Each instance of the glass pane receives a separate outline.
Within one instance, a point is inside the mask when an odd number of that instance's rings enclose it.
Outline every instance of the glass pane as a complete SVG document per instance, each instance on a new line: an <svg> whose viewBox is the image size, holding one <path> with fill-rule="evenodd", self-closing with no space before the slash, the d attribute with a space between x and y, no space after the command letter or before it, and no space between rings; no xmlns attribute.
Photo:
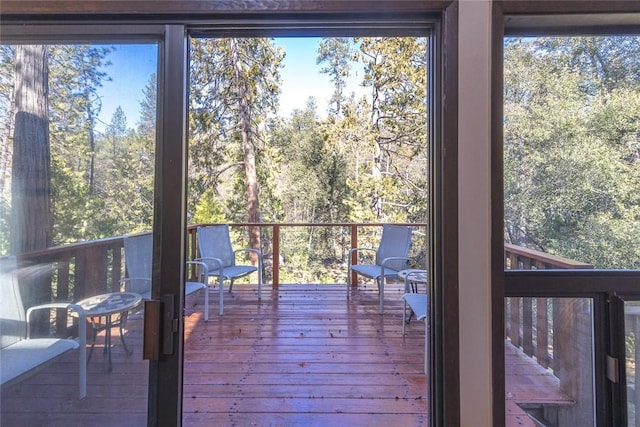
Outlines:
<svg viewBox="0 0 640 427"><path fill-rule="evenodd" d="M506 426L535 425L552 425L558 427L595 426L594 409L594 357L592 300L587 298L505 298L505 319L506 323L505 356ZM532 418L538 424L531 424Z"/></svg>
<svg viewBox="0 0 640 427"><path fill-rule="evenodd" d="M0 252L3 256L1 305L2 331L2 425L123 425L146 425L147 409L148 362L142 359L142 317L139 293L125 294L130 288L126 278L123 236L152 230L158 45L150 44L89 45L85 44L0 46ZM62 308L37 310L26 320L24 310L50 302L79 304L82 310ZM20 293L19 300L6 298L14 282ZM68 351L54 352L55 346L68 346ZM47 347L49 351L32 351ZM86 367L86 383L82 378ZM48 338L55 337L55 345Z"/></svg>
<svg viewBox="0 0 640 427"><path fill-rule="evenodd" d="M640 37L633 36L506 38L504 45L504 185L506 268L567 268L640 269L640 228L636 224L640 213L640 142L640 121L637 113L640 107L640 88L639 79Z"/></svg>
<svg viewBox="0 0 640 427"><path fill-rule="evenodd" d="M640 336L640 301L625 302L625 338L626 360L625 366L626 374L626 378L627 408L628 426L636 426L640 425L640 393L637 392L637 386L640 382L640 370L637 369L637 362L640 357L640 344L638 340Z"/></svg>
<svg viewBox="0 0 640 427"><path fill-rule="evenodd" d="M378 314L378 289L373 280L359 285L358 294L373 304L364 304L355 297L347 300L346 277L350 248L379 246L382 226L362 226L368 223L411 223L413 230L412 245L417 268L426 268L428 201L427 37L262 38L201 38L190 39L188 222L190 227L190 256L198 257L197 225L229 223L231 247L261 249L263 261L262 301L258 301L255 273L220 287L217 276L210 276L210 322L204 324L196 312L186 318L183 424L235 422L240 425L263 424L265 413L278 425L335 425L339 424L414 425L426 422L427 377L424 373L424 323L412 320L402 341L403 282L390 279L385 286L385 317ZM404 354L393 362L402 367L400 376L387 363L389 358L373 346L368 359L354 362L348 343L373 338L382 343L386 330L391 340L401 339ZM355 389L370 390L370 398L351 405ZM399 407L395 396L415 397ZM334 361L350 359L347 376L344 365ZM393 406L393 414L386 413L385 401ZM219 316L219 302L224 302L224 316ZM261 321L247 323L247 315ZM361 322L377 325L359 327Z"/></svg>

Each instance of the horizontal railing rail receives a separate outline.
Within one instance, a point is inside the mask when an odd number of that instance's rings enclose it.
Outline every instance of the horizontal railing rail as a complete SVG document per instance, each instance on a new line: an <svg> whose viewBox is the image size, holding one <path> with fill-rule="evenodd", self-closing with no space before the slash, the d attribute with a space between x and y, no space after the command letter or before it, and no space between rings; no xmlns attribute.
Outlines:
<svg viewBox="0 0 640 427"><path fill-rule="evenodd" d="M550 254L536 250L507 243L504 244L505 262L505 269L512 269L527 270L536 269L592 269L594 265Z"/></svg>
<svg viewBox="0 0 640 427"><path fill-rule="evenodd" d="M125 235L90 241L79 242L57 246L21 254L18 258L24 264L46 266L51 278L50 282L51 290L47 293L53 300L62 301L78 300L97 294L120 290L120 280L125 274L123 244ZM267 246L272 265L271 283L276 289L280 282L281 250L282 229L306 227L321 228L343 228L349 232L345 236L345 251L357 246L363 239L362 232L368 228L381 228L383 223L229 223L232 229L260 226L262 236L268 236L268 241L263 246ZM187 228L187 258L192 259L197 257L197 241L196 234L198 225L192 225ZM415 227L419 233L426 235L426 223L407 223L399 224ZM24 302L27 307L44 301L33 300Z"/></svg>

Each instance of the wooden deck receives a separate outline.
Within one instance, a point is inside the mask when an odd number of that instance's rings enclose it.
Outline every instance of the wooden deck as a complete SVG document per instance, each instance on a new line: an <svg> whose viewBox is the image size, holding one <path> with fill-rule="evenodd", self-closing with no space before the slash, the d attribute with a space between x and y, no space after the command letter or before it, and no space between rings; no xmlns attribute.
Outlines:
<svg viewBox="0 0 640 427"><path fill-rule="evenodd" d="M254 288L237 284L232 295L225 293L225 315L217 316L217 291L211 290L211 319L204 323L199 303L186 319L185 347L183 421L184 426L309 426L346 425L355 426L428 425L427 406L427 379L423 372L424 323L412 321L406 337L402 337L402 316L401 289L398 285L386 290L385 315L378 314L377 290L363 285L348 302L345 285L281 285L278 293L263 288L263 301L257 304ZM59 426L81 425L128 426L146 426L147 362L141 360L141 319L130 319L126 341L135 350L132 356L126 355L119 341L114 339L113 372L109 374L100 347L96 348L88 369L88 396L80 402L77 398L77 353L73 352L22 383L4 390L1 397L2 415L0 423L3 427L36 425Z"/></svg>
<svg viewBox="0 0 640 427"><path fill-rule="evenodd" d="M564 393L560 391L559 380L553 375L526 355L507 340L505 344L505 392L506 427L534 427L538 426L523 408L525 407L534 408L543 405L569 405L575 402Z"/></svg>
<svg viewBox="0 0 640 427"><path fill-rule="evenodd" d="M428 426L427 376L423 372L424 323L414 321L408 327L406 336L402 337L402 306L400 285L386 288L385 315L378 314L378 294L372 285L361 285L350 301L345 300L345 285L281 285L278 292L263 288L263 300L258 305L255 290L250 286L235 285L233 294L225 293L225 315L217 316L217 290L210 290L211 320L204 323L201 304L188 309L185 331L183 426L387 426L391 425ZM1 390L1 426L146 426L148 362L141 360L141 319L133 317L128 324L127 343L135 352L130 356L125 353L114 329L113 372L108 374L100 340L88 368L88 396L83 400L77 400L77 352L72 352L20 384ZM507 354L507 369L507 427L535 425L519 406L526 391L528 397L549 396L552 384L542 379L541 373L528 370L526 361ZM535 382L526 372L533 372Z"/></svg>

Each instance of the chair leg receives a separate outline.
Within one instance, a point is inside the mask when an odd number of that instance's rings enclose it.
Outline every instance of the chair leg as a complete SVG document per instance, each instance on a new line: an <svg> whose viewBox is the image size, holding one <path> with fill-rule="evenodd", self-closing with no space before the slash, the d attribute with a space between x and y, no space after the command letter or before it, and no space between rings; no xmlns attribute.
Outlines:
<svg viewBox="0 0 640 427"><path fill-rule="evenodd" d="M223 287L223 278L221 274L219 277L219 315L223 315L224 305L223 300L224 296Z"/></svg>
<svg viewBox="0 0 640 427"><path fill-rule="evenodd" d="M348 267L346 283L347 289L347 298L348 300L350 296L351 286L351 280L350 282L351 275L351 271L350 266Z"/></svg>
<svg viewBox="0 0 640 427"><path fill-rule="evenodd" d="M208 283L206 283L206 285L204 289L202 289L202 292L204 292L204 304L205 318L205 322L209 320L209 300Z"/></svg>
<svg viewBox="0 0 640 427"><path fill-rule="evenodd" d="M82 399L86 397L87 391L87 383L86 379L87 375L87 364L86 341L86 335L87 333L86 328L87 320L83 317L79 317L79 327L78 331L79 337L79 398Z"/></svg>
<svg viewBox="0 0 640 427"><path fill-rule="evenodd" d="M407 322L406 321L406 312L407 304L405 299L403 297L404 305L403 313L402 330L402 335L405 336L405 327Z"/></svg>
<svg viewBox="0 0 640 427"><path fill-rule="evenodd" d="M379 311L381 315L384 311L384 277L378 279L379 295L380 300L379 305Z"/></svg>

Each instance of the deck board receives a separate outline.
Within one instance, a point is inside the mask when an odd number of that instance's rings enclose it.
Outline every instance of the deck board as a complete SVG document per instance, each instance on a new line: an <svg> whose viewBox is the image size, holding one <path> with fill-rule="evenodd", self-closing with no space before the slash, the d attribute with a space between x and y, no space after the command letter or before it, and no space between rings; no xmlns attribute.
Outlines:
<svg viewBox="0 0 640 427"><path fill-rule="evenodd" d="M189 298L185 325L183 411L183 426L386 426L393 425L428 426L427 377L423 374L424 323L414 321L408 327L406 336L402 337L402 286L390 286L385 293L385 315L378 314L378 292L371 286L361 287L347 302L345 285L281 285L278 293L265 286L260 304L254 287L235 285L233 294L225 293L225 315L217 316L217 290L210 289L210 322L204 322L201 300L195 307ZM67 427L71 425L146 426L147 362L141 359L142 336L140 316L132 316L127 326L127 344L135 351L131 356L124 352L114 329L113 372L107 373L100 337L88 369L88 396L82 401L77 399L77 352L71 352L39 373L21 383L2 390L0 423L3 427L39 425ZM516 352L507 353L507 390L513 398L507 398L507 426L528 426L531 421L518 405L523 399L546 399L550 385L539 376L532 379Z"/></svg>
<svg viewBox="0 0 640 427"><path fill-rule="evenodd" d="M210 289L211 321L204 322L201 303L192 308L193 300L188 300L185 330L183 425L188 426L255 426L398 425L427 425L427 379L423 372L424 323L413 322L406 337L402 337L401 286L388 288L385 315L379 315L377 291L365 286L347 301L345 285L281 285L278 293L267 287L259 304L254 287L235 285L233 294L225 293L225 315L217 316L217 290ZM88 368L88 397L81 401L76 399L77 362L75 351L26 381L4 390L0 399L3 426L45 425L66 426L77 424L114 426L145 425L146 413L147 362L141 359L141 319L133 315L128 324L127 345L135 351L131 357L124 352L114 329L113 372L107 373L100 337Z"/></svg>
<svg viewBox="0 0 640 427"><path fill-rule="evenodd" d="M187 325L192 334L185 346L190 362L185 368L184 425L326 426L331 425L427 425L427 377L422 373L424 334L424 324L413 322L406 338L402 337L401 289L397 286L387 292L385 315L378 314L378 299L371 289L358 291L347 301L345 287L328 285L281 285L278 294L264 293L262 303L256 308L255 295L242 293L228 303L225 294L225 314L206 323L194 317L197 326ZM274 308L265 310L267 304Z"/></svg>

